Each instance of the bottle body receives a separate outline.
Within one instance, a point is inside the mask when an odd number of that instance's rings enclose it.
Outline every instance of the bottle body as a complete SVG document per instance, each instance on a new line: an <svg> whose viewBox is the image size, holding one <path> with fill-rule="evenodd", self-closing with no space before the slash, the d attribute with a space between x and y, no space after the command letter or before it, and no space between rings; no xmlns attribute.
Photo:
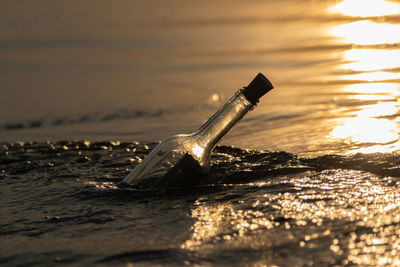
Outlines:
<svg viewBox="0 0 400 267"><path fill-rule="evenodd" d="M216 145L229 130L250 110L255 106L246 99L240 89L230 100L201 127L192 134L182 134L173 136L167 139L155 147L150 153L124 180L125 183L144 186L151 186L157 184L160 179L186 155L190 155L193 159L197 161L201 168L202 174L207 174L210 169L211 152Z"/></svg>
<svg viewBox="0 0 400 267"><path fill-rule="evenodd" d="M273 88L272 84L260 73L256 77L249 85L240 90L202 126L198 130L191 134L183 134L170 137L155 147L150 153L123 181L128 184L147 187L165 187L188 186L194 185L206 174L210 171L211 152L224 135L249 111L254 108L260 97Z"/></svg>
<svg viewBox="0 0 400 267"><path fill-rule="evenodd" d="M164 177L168 171L180 161L187 153L198 161L202 169L204 169L204 173L208 173L210 166L210 158L205 153L201 153L201 149L199 149L194 138L193 134L181 134L170 137L155 147L149 154L123 181L128 184L149 187L156 185L162 177Z"/></svg>

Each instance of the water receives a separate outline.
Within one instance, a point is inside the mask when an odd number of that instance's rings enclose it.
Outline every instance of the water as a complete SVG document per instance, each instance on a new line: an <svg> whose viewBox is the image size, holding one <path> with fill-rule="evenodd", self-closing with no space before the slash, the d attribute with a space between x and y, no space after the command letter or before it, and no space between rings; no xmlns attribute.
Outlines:
<svg viewBox="0 0 400 267"><path fill-rule="evenodd" d="M0 128L1 226L0 263L9 266L32 265L130 265L281 265L285 266L322 265L399 265L399 134L400 2L378 0L310 1L189 1L172 0L147 3L131 1L96 1L70 1L67 7L49 0L41 5L8 1L0 13ZM140 190L122 185L120 181L138 164L158 141L177 133L190 133L200 126L242 86L246 86L258 72L263 72L276 86L224 139L213 155L211 173L198 187L182 190Z"/></svg>
<svg viewBox="0 0 400 267"><path fill-rule="evenodd" d="M109 140L155 142L177 133L193 132L241 87L247 85L258 72L263 72L273 83L276 89L263 98L259 106L224 140L226 144L246 148L280 150L307 155L322 155L328 153L349 153L394 152L400 149L398 111L400 52L399 3L380 0L312 1L293 0L280 2L248 1L241 3L226 0L207 3L200 1L189 3L177 0L166 4L162 1L149 3L119 2L110 7L107 1L94 6L84 1L73 2L69 8L48 1L46 9L33 5L26 9L11 1L1 13L2 31L0 38L2 87L0 91L0 141L61 140Z"/></svg>
<svg viewBox="0 0 400 267"><path fill-rule="evenodd" d="M2 247L1 263L5 265L101 264L105 265L130 263L170 265L259 265L268 264L304 266L308 265L400 263L398 244L400 215L400 180L399 155L374 155L303 157L284 152L253 151L230 147L217 147L213 156L211 175L203 179L199 186L187 189L154 190L136 189L119 183L128 173L149 151L156 144L105 142L49 142L45 143L16 143L2 144L0 163L2 187L2 215L1 223Z"/></svg>

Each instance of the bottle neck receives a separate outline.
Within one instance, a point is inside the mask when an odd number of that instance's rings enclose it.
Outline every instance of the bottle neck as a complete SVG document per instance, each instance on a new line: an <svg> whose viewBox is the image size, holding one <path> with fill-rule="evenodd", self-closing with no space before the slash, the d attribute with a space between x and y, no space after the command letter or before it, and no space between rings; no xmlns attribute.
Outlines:
<svg viewBox="0 0 400 267"><path fill-rule="evenodd" d="M250 110L254 108L255 105L248 101L243 93L243 89L241 89L219 110L202 126L194 133L199 143L204 149L206 151L211 151L225 134Z"/></svg>

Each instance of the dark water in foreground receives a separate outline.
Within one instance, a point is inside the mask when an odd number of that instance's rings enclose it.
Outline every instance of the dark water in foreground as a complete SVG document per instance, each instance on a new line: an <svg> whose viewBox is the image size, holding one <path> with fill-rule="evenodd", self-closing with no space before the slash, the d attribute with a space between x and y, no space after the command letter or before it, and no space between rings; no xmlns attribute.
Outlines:
<svg viewBox="0 0 400 267"><path fill-rule="evenodd" d="M395 265L400 263L400 181L399 154L358 154L351 156L328 155L317 157L303 157L284 152L253 151L230 147L217 147L213 156L212 173L199 187L185 189L141 190L125 186L120 183L125 176L153 147L154 143L84 142L3 143L0 149L1 209L0 225L1 243L0 264L9 266L56 265L125 265L129 264L174 266L181 265L245 265L260 266L273 264L290 266L359 264L366 265Z"/></svg>

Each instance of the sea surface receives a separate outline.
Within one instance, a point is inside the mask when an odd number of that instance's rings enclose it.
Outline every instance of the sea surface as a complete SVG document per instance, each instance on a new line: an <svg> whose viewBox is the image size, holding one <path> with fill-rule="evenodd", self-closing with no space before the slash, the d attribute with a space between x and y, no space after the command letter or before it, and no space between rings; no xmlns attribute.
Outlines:
<svg viewBox="0 0 400 267"><path fill-rule="evenodd" d="M302 0L268 1L255 0L183 1L71 1L64 3L47 0L39 4L32 2L6 1L0 15L0 265L9 266L111 266L333 266L350 265L373 266L396 266L400 265L400 68L400 2L379 0L308 1ZM169 189L134 188L120 182L141 161L156 144L170 135L195 131L241 88L249 83L261 71L275 86L226 136L213 152L211 171L196 187Z"/></svg>

